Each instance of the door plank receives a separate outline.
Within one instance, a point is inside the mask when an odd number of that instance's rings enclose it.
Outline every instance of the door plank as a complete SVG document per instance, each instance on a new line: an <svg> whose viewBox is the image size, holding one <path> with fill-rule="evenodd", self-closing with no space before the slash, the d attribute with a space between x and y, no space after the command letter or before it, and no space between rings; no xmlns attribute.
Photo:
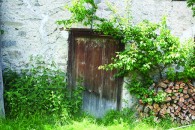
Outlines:
<svg viewBox="0 0 195 130"><path fill-rule="evenodd" d="M72 88L78 80L82 80L82 84L85 88L83 99L83 109L88 112L97 117L103 116L108 110L113 109L120 109L120 104L122 80L121 78L113 78L117 71L116 70L110 71L99 70L98 67L101 65L108 64L112 62L111 58L116 56L116 52L120 51L124 48L120 46L119 42L108 36L103 36L90 31L89 32L80 30L72 30L70 34L71 34L69 49L73 49L69 51L69 59L70 59L68 64L69 68L74 69L73 71L69 70L70 74L69 75L69 81Z"/></svg>

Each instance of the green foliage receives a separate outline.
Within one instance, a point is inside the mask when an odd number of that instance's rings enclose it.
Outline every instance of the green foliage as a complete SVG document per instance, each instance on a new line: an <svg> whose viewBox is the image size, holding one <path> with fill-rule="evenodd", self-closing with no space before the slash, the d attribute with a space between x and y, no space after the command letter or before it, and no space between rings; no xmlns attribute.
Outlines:
<svg viewBox="0 0 195 130"><path fill-rule="evenodd" d="M102 118L101 122L105 125L107 126L108 125L117 124L117 123L119 124L124 122L125 123L129 124L134 121L136 120L135 113L135 112L127 108L125 109L124 109L120 111L112 110L108 111L108 113Z"/></svg>
<svg viewBox="0 0 195 130"><path fill-rule="evenodd" d="M167 95L164 92L160 91L157 93L153 90L148 87L148 86L152 84L152 80L147 82L137 78L136 76L133 76L131 79L130 83L128 83L127 88L129 92L133 95L134 95L144 103L151 103L149 104L155 103L153 102L159 103L164 101ZM149 85L146 85L147 84Z"/></svg>
<svg viewBox="0 0 195 130"><path fill-rule="evenodd" d="M126 109L121 112L117 111L113 111L109 112L108 113L104 118L99 121L90 117L84 116L86 117L79 117L79 120L75 118L76 119L63 120L60 118L55 116L49 115L44 115L36 114L28 117L22 116L22 115L15 119L0 119L0 129L3 130L89 130L87 129L94 130L141 130L139 129L148 130L163 130L167 129L176 128L178 127L178 124L173 123L170 119L171 118L166 118L156 121L156 117L152 116L140 120L134 117L134 112L127 109ZM193 130L195 127L193 124L191 127L186 127L185 130Z"/></svg>
<svg viewBox="0 0 195 130"><path fill-rule="evenodd" d="M176 66L177 68L180 64L181 69L183 66L183 71L178 71L174 69L176 68L170 67L168 68L167 75L168 79L173 80L171 81L182 80L186 80L186 81L195 79L195 43L191 41L189 41L182 45L181 53L180 51L181 56L180 60L181 62Z"/></svg>
<svg viewBox="0 0 195 130"><path fill-rule="evenodd" d="M4 34L4 30L0 30L0 35Z"/></svg>
<svg viewBox="0 0 195 130"><path fill-rule="evenodd" d="M172 81L175 81L176 80L176 76L175 69L171 67L169 68L168 69L167 74L167 78Z"/></svg>
<svg viewBox="0 0 195 130"><path fill-rule="evenodd" d="M155 116L151 115L151 116L143 118L142 121L147 124L153 127L159 126L160 127L164 129L166 129L173 128L178 126L179 125L174 122L172 122L171 117L167 116L161 119L159 119Z"/></svg>
<svg viewBox="0 0 195 130"><path fill-rule="evenodd" d="M195 6L195 0L187 0L187 6L191 8L193 12L193 16L195 16L195 9L194 4Z"/></svg>
<svg viewBox="0 0 195 130"><path fill-rule="evenodd" d="M68 28L72 26L72 24L80 22L81 23L86 26L89 25L93 26L93 20L104 20L94 15L97 9L97 5L95 4L93 0L74 0L72 1L72 5L71 7L67 6L64 7L70 11L72 15L70 19L66 20L60 20L56 22L61 25L62 24Z"/></svg>
<svg viewBox="0 0 195 130"><path fill-rule="evenodd" d="M0 129L3 130L114 130L112 129L121 130L125 130L129 129L128 125L124 123L118 124L113 124L109 126L100 125L94 120L89 119L87 118L83 118L82 121L72 120L68 120L71 121L67 124L62 122L61 124L60 118L56 118L51 116L46 116L34 115L28 118L24 117L20 117L14 120L9 119L7 120L1 120L0 118Z"/></svg>
<svg viewBox="0 0 195 130"><path fill-rule="evenodd" d="M66 27L70 27L72 23L79 22L89 26L92 22L84 22L87 21L91 21L94 19L93 25L94 25L96 31L102 32L106 35L110 35L117 39L121 41L121 43L126 44L125 50L121 52L118 52L112 63L107 65L100 66L99 69L110 70L117 69L119 73L115 76L133 76L133 78L127 87L130 92L140 98L145 102L162 102L166 95L162 93L157 94L148 89L154 81L154 77L158 74L159 75L159 79L163 79L164 75L166 69L173 70L172 65L176 64L179 66L185 65L184 72L177 74L176 72L170 71L167 72L169 77L175 80L179 78L194 78L194 48L191 43L194 43L190 41L188 47L183 47L187 45L182 45L179 39L171 34L170 30L167 27L166 20L165 16L160 23L153 23L146 20L135 25L132 23L129 8L129 2L128 0L125 8L127 13L122 16L118 14L115 6L109 3L107 4L109 9L113 12L109 19L102 19L95 15L98 6L94 4L94 2L82 0L83 1L76 1L76 6L74 0L73 6L69 7L69 11L72 13L72 17L68 20L58 21L58 23L62 24ZM87 10L85 4L90 4L94 12L90 14L94 18L88 17L89 11L84 11ZM82 9L78 12L74 10L78 9ZM78 16L82 16L82 18L76 17Z"/></svg>
<svg viewBox="0 0 195 130"><path fill-rule="evenodd" d="M82 101L81 97L82 91L82 86L77 87L77 89L73 91L73 99L68 91L65 79L65 73L64 73L56 67L54 63L50 64L51 65L46 65L44 61L37 59L35 64L29 64L29 69L23 70L19 73L9 70L4 73L5 92L6 112L8 116L15 117L22 114L26 116L32 115L36 113L45 114L54 114L61 115L61 114L69 116L79 111Z"/></svg>
<svg viewBox="0 0 195 130"><path fill-rule="evenodd" d="M190 43L186 43L183 50L185 51L183 52L185 57L185 61L183 67L184 65L184 70L181 74L180 72L180 76L181 78L190 79L195 79L195 42L188 42Z"/></svg>
<svg viewBox="0 0 195 130"><path fill-rule="evenodd" d="M134 73L138 73L140 76L152 78L154 76L154 72L158 72L160 77L163 78L162 73L167 66L169 66L174 63L178 63L180 58L179 51L179 43L180 45L179 39L171 35L170 31L167 29L166 25L166 21L164 18L163 21L159 24L153 24L147 21L145 21L135 26L134 29L137 31L129 31L129 34L131 38L131 43L126 45L127 47L125 51L118 53L116 58L114 59L113 63L105 66L102 66L103 69L109 70L116 69L120 69L120 74L122 75L126 75ZM160 30L160 34L155 33Z"/></svg>
<svg viewBox="0 0 195 130"><path fill-rule="evenodd" d="M155 94L153 91L149 90L149 88L153 82L153 77L158 73L161 80L163 77L163 73L165 69L173 64L183 63L185 56L182 52L179 39L173 36L167 28L166 24L166 20L167 19L163 18L161 23L157 24L154 24L148 21L143 21L137 25L133 26L128 30L123 31L128 34L124 36L124 41L126 41L125 39L130 39L130 43L126 45L126 49L122 52L118 52L116 58L114 58L113 63L98 67L101 69L109 70L118 69L119 71L118 76L124 76L133 75L131 82L127 87L131 94L135 94L139 98L141 98L144 102L148 102L150 103L155 102L159 102L163 101L166 95L161 93Z"/></svg>

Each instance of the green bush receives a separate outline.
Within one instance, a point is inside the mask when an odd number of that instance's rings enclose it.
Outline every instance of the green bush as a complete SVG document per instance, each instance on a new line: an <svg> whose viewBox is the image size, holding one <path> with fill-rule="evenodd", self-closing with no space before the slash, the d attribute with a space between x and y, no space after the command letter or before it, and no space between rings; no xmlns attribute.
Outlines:
<svg viewBox="0 0 195 130"><path fill-rule="evenodd" d="M145 20L137 24L133 24L131 15L129 7L131 1L127 0L126 7L124 7L126 11L124 15L120 15L117 11L116 7L110 3L107 4L113 15L110 16L110 19L106 19L96 16L97 6L93 0L82 0L80 1L74 0L71 7L69 5L68 9L72 15L69 20L64 20L58 21L58 24L63 24L67 28L71 27L75 23L80 23L84 25L91 25L91 27L94 27L97 32L101 32L106 35L110 35L116 39L122 41L120 42L126 45L125 50L117 53L116 57L113 58L113 62L111 64L100 66L99 69L110 70L117 69L119 73L115 76L128 76L133 79L129 82L127 87L130 93L135 95L140 98L145 102L150 102L148 103L156 102L158 103L163 101L166 95L162 93L157 94L150 90L149 89L152 84L161 80L165 77L167 68L171 70L173 69L172 65L185 66L184 72L178 74L174 72L176 71L168 71L168 77L173 80L185 78L194 78L194 47L191 42L185 45L180 42L179 38L174 36L168 28L166 23L166 19L167 18L163 17L161 23L153 23ZM89 5L89 8L84 5ZM159 75L158 78L153 79Z"/></svg>
<svg viewBox="0 0 195 130"><path fill-rule="evenodd" d="M186 60L190 56L186 52L191 50L188 48L183 48L178 38L172 35L170 31L167 27L166 18L163 18L161 22L157 24L148 21L144 21L136 25L132 25L131 27L126 27L124 31L124 40L128 38L130 43L126 44L126 48L123 52L118 52L115 58L113 58L113 63L99 67L100 69L111 70L115 69L119 70L118 76L129 76L131 79L127 86L130 93L136 96L141 99L145 102L150 103L156 102L158 103L164 101L166 95L162 93L156 93L150 88L153 83L156 83L164 78L165 78L165 72L167 68L172 67L172 65L177 64L179 66L184 65ZM188 43L191 45L191 42Z"/></svg>
<svg viewBox="0 0 195 130"><path fill-rule="evenodd" d="M44 61L36 60L36 64L31 63L28 65L29 69L21 70L20 72L16 72L11 70L4 71L5 95L5 100L6 112L8 116L15 117L19 115L24 114L25 116L32 115L36 113L43 114L58 114L58 115L62 114L66 115L73 114L79 111L82 101L81 95L82 93L82 86L77 87L77 89L72 92L72 97L68 91L67 85L65 79L65 73L58 69L54 64L46 65Z"/></svg>
<svg viewBox="0 0 195 130"><path fill-rule="evenodd" d="M177 64L177 67L173 68L175 67L169 67L167 73L167 78L173 81L179 80L183 80L187 81L190 80L194 80L195 78L195 42L189 41L185 43L186 44L182 46L182 49L180 55L181 53L180 63ZM183 71L179 71L175 69L175 68L180 67L181 69L181 65L183 67ZM183 60L182 62L181 60Z"/></svg>

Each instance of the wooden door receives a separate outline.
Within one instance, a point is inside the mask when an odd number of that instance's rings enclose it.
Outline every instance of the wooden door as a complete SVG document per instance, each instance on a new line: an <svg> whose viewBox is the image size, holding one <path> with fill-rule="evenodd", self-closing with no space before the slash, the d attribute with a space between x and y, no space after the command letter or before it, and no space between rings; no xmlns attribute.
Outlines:
<svg viewBox="0 0 195 130"><path fill-rule="evenodd" d="M124 48L119 42L108 36L101 35L86 29L73 29L70 31L69 44L69 51L68 72L69 76L68 77L68 83L71 88L75 87L78 81L82 81L82 85L86 88L83 97L83 109L93 115L97 117L102 117L105 113L107 111L111 109L119 109L121 101L121 94L122 78L114 78L115 71L107 71L99 70L98 67L105 64L111 63L111 59L116 55L116 52L120 51Z"/></svg>

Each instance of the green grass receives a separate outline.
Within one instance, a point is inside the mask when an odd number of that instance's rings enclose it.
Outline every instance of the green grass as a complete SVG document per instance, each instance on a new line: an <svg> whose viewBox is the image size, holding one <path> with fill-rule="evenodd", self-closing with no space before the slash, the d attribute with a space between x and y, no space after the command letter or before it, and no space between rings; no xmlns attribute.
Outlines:
<svg viewBox="0 0 195 130"><path fill-rule="evenodd" d="M43 116L39 114L34 115L29 117L28 118L21 115L14 119L0 119L0 130L162 130L179 127L178 125L173 123L168 119L162 120L161 122L157 123L154 122L152 117L141 120L136 119L135 116L131 115L123 117L124 114L119 112L108 113L103 119L96 119L92 117L88 116L83 116L71 118L63 118L56 116ZM185 128L185 130L194 130L195 126L193 126ZM184 129L183 127L182 130Z"/></svg>
<svg viewBox="0 0 195 130"><path fill-rule="evenodd" d="M171 128L175 128L179 127L179 125L174 123L168 118L161 120L158 122L154 121L155 117L152 116L145 118L140 119L136 117L135 112L129 109L124 109L121 111L113 111L115 110L110 111L101 119L97 119L91 116L84 113L82 113L72 116L66 114L59 116L53 115L45 115L37 114L29 116L24 116L21 114L16 117L18 118L13 118L0 119L0 130L166 130ZM193 130L195 129L195 125L190 127L184 128L181 129L184 130Z"/></svg>

